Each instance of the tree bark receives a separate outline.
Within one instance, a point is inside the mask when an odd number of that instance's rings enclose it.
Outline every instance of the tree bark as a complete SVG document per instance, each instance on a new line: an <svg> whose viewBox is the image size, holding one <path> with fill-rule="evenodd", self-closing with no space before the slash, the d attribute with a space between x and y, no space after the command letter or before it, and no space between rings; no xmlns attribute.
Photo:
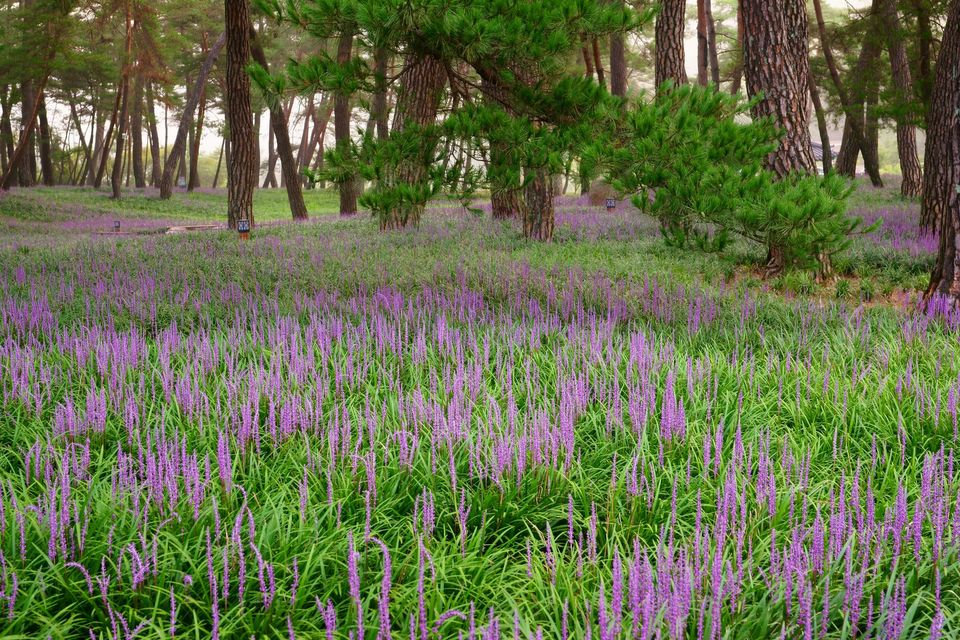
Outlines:
<svg viewBox="0 0 960 640"><path fill-rule="evenodd" d="M627 73L626 50L625 35L621 33L617 33L610 36L610 88L611 94L625 99L627 92Z"/></svg>
<svg viewBox="0 0 960 640"><path fill-rule="evenodd" d="M720 71L716 37L716 25L713 17L711 0L703 0L704 4L707 29L707 42L711 76L711 80L715 87L719 90L720 82Z"/></svg>
<svg viewBox="0 0 960 640"><path fill-rule="evenodd" d="M257 174L255 163L256 159L256 142L253 126L253 115L251 103L251 81L246 69L251 57L250 36L249 32L251 20L248 0L224 0L227 63L226 68L226 81L227 115L231 145L228 166L228 228L235 228L238 220L247 220L252 228L255 222L253 207L253 193L256 186Z"/></svg>
<svg viewBox="0 0 960 640"><path fill-rule="evenodd" d="M768 157L767 166L781 178L795 172L810 173L816 170L808 127L809 117L809 66L807 54L807 20L804 0L784 0L775 4L762 0L742 0L745 41L744 46L744 58L748 92L750 97L763 96L752 109L753 118L771 117L784 132L779 148Z"/></svg>
<svg viewBox="0 0 960 640"><path fill-rule="evenodd" d="M932 87L932 53L934 38L931 22L931 14L928 0L912 0L912 5L916 16L917 24L918 64L918 75L916 85L917 94L925 105L929 105L930 94Z"/></svg>
<svg viewBox="0 0 960 640"><path fill-rule="evenodd" d="M162 169L159 139L155 109L154 97L152 84L148 84L146 93L147 117L149 136L151 160L151 184L155 187L159 187L162 176Z"/></svg>
<svg viewBox="0 0 960 640"><path fill-rule="evenodd" d="M656 18L655 33L655 80L658 92L662 84L671 79L675 85L687 84L687 76L685 68L684 51L685 0L663 0L660 12Z"/></svg>
<svg viewBox="0 0 960 640"><path fill-rule="evenodd" d="M23 115L31 113L32 109L40 104L39 93L34 93L32 80L25 80L21 86L21 120L20 127L21 135L27 131L27 137L23 154L19 156L18 170L19 174L19 183L22 188L36 185L35 156L35 137L33 131L34 123L27 124Z"/></svg>
<svg viewBox="0 0 960 640"><path fill-rule="evenodd" d="M3 152L3 164L0 173L5 173L9 166L9 162L14 150L14 139L11 120L12 102L10 94L9 87L4 87L0 100L0 109L2 109L2 114L0 114L0 146Z"/></svg>
<svg viewBox="0 0 960 640"><path fill-rule="evenodd" d="M389 64L389 58L386 50L377 50L375 54L375 89L371 109L371 116L375 121L378 140L386 140L389 136L387 96L388 92L387 76Z"/></svg>
<svg viewBox="0 0 960 640"><path fill-rule="evenodd" d="M292 216L294 220L308 220L308 214L302 192L301 184L297 177L296 163L294 158L287 125L287 120L278 97L276 100L269 100L271 132L276 141L277 154L280 159L282 172L286 178L285 185ZM254 60L269 73L268 63L263 50L257 38L253 37L251 41L251 52ZM270 176L273 180L273 186L277 186L273 170L273 166L271 162ZM251 33L255 34L251 25Z"/></svg>
<svg viewBox="0 0 960 640"><path fill-rule="evenodd" d="M190 175L188 181L188 192L191 192L200 187L199 166L200 149L204 123L206 103L206 92L204 87L201 91L201 95L198 103L197 110L195 130L192 137L192 143L190 155Z"/></svg>
<svg viewBox="0 0 960 640"><path fill-rule="evenodd" d="M917 197L922 194L923 186L922 172L917 149L916 128L913 118L903 112L911 108L914 98L912 75L905 45L901 35L901 24L895 0L878 0L874 3L878 10L887 39L887 47L891 65L892 77L900 103L896 120L898 151L902 177L901 190L902 195L908 197Z"/></svg>
<svg viewBox="0 0 960 640"><path fill-rule="evenodd" d="M733 72L730 89L731 95L737 95L740 91L743 75L743 31L742 10L738 1L737 12L737 49L739 58Z"/></svg>
<svg viewBox="0 0 960 640"><path fill-rule="evenodd" d="M272 188L276 188L276 180L275 173L277 158L275 150L274 126L272 121L273 117L272 111L270 115L271 120L268 132L268 153L265 176L262 185L262 189Z"/></svg>
<svg viewBox="0 0 960 640"><path fill-rule="evenodd" d="M169 151L164 164L164 168L160 183L160 197L168 200L171 196L175 173L185 150L188 134L192 126L193 116L211 70L226 42L226 36L224 32L218 39L211 48L199 72L192 90L188 92L173 148ZM228 5L230 0L225 0Z"/></svg>
<svg viewBox="0 0 960 640"><path fill-rule="evenodd" d="M94 132L91 143L93 148L91 162L87 168L87 175L86 182L87 186L93 187L96 183L96 176L100 163L101 157L105 153L106 145L104 126L105 125L103 111L95 109L92 117L95 123Z"/></svg>
<svg viewBox="0 0 960 640"><path fill-rule="evenodd" d="M857 100L852 100L845 87L840 75L829 41L820 0L814 0L814 5L822 49L829 71L842 105L847 120L850 124L852 134L864 157L864 164L874 186L879 187L883 185L879 170L879 164L877 156L869 152L870 146L866 141L866 133L863 119L858 115L862 108L858 107ZM857 80L865 78L879 53L873 45L871 35L867 34L856 70L861 71L861 61L868 61L862 70L866 73L857 76Z"/></svg>
<svg viewBox="0 0 960 640"><path fill-rule="evenodd" d="M952 0L943 37L927 120L928 134L922 216L924 220L934 220L940 236L939 252L927 294L948 296L955 306L960 300L960 191L960 109L960 16L960 0Z"/></svg>
<svg viewBox="0 0 960 640"><path fill-rule="evenodd" d="M102 186L102 182L105 175L107 162L110 154L109 150L112 144L123 96L123 81L121 77L121 82L118 84L116 92L114 106L101 149L101 154L98 160L98 166L93 185L97 190Z"/></svg>
<svg viewBox="0 0 960 640"><path fill-rule="evenodd" d="M592 43L592 48L594 60L594 64L597 76L598 84L602 87L606 87L605 78L605 73L600 52L599 43L597 38L593 38Z"/></svg>
<svg viewBox="0 0 960 640"><path fill-rule="evenodd" d="M87 142L83 132L83 126L76 109L76 104L72 96L68 100L71 118L77 131L81 147L84 157L84 161L88 166L91 161L92 156L90 147Z"/></svg>
<svg viewBox="0 0 960 640"><path fill-rule="evenodd" d="M555 214L553 198L553 181L548 171L543 168L533 169L534 177L528 182L524 192L525 200L523 211L523 231L525 238L545 242L551 241L553 237Z"/></svg>
<svg viewBox="0 0 960 640"><path fill-rule="evenodd" d="M706 4L706 0L697 0L697 32L698 54L698 74L697 78L699 86L707 86L709 82L709 55L708 34Z"/></svg>
<svg viewBox="0 0 960 640"><path fill-rule="evenodd" d="M146 172L144 162L143 135L143 111L144 95L143 78L139 72L134 78L133 105L131 116L131 157L135 188L142 189L146 187Z"/></svg>
<svg viewBox="0 0 960 640"><path fill-rule="evenodd" d="M406 59L394 114L393 131L399 134L411 128L425 128L435 124L447 78L445 66L441 60L430 55L411 54ZM428 186L429 174L429 164L427 160L433 153L436 141L433 135L421 135L419 141L421 148L417 153L402 159L391 176L386 179L387 186L407 185L417 189L424 189ZM401 228L411 225L419 225L426 202L414 201L384 212L380 224L382 230Z"/></svg>
<svg viewBox="0 0 960 640"><path fill-rule="evenodd" d="M350 103L350 94L342 92L338 92L335 97L335 138L336 148L342 160L351 157L351 125L352 111ZM355 180L352 176L340 183L339 188L340 203L339 212L342 217L357 214L357 192ZM337 53L337 63L344 66L349 63L352 57L353 41L354 37L351 29L340 36Z"/></svg>
<svg viewBox="0 0 960 640"><path fill-rule="evenodd" d="M121 82L121 102L117 132L117 142L111 178L112 199L121 199L121 185L123 166L123 157L126 140L126 128L128 124L128 114L130 79L130 66L133 62L131 56L132 50L134 25L131 16L130 1L126 1L126 16L125 20L126 34L125 57L123 61L123 68Z"/></svg>
<svg viewBox="0 0 960 640"><path fill-rule="evenodd" d="M817 121L822 149L822 162L823 172L825 175L831 172L833 159L828 126L824 110L817 85L812 73L809 76L809 90Z"/></svg>
<svg viewBox="0 0 960 640"><path fill-rule="evenodd" d="M0 189L7 190L12 186L17 173L22 165L25 154L26 155L37 118L39 107L41 102L39 98L42 94L49 76L49 74L42 79L37 93L37 97L30 109L25 112L29 114L23 126L19 142L10 158L9 165L6 172L0 182Z"/></svg>
<svg viewBox="0 0 960 640"><path fill-rule="evenodd" d="M45 95L38 95L39 105L38 117L39 127L39 149L42 181L45 186L54 186L55 182L54 170L52 158L51 139L51 131L47 118L47 114L45 100Z"/></svg>

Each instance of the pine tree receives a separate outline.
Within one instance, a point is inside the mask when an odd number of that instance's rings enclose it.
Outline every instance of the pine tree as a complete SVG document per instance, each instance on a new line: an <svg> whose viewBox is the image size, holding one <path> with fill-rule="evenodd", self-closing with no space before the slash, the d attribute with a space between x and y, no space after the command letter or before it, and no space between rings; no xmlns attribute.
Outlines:
<svg viewBox="0 0 960 640"><path fill-rule="evenodd" d="M251 22L248 0L225 0L225 28L227 61L226 77L227 122L229 127L230 155L228 166L228 228L235 228L238 220L247 220L252 228L254 223L253 194L257 180L256 152L257 142L254 132L250 90L251 82L247 69L251 58L249 29Z"/></svg>

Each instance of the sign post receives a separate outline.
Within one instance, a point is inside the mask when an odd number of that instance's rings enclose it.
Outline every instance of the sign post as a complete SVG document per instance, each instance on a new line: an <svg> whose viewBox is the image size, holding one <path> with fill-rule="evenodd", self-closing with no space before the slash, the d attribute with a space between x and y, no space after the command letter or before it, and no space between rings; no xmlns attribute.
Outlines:
<svg viewBox="0 0 960 640"><path fill-rule="evenodd" d="M607 198L606 201L606 207L607 211L612 211L616 209L617 205L617 203L615 199L611 198Z"/></svg>
<svg viewBox="0 0 960 640"><path fill-rule="evenodd" d="M114 232L119 233L120 229L120 221L114 221L113 226L114 228Z"/></svg>
<svg viewBox="0 0 960 640"><path fill-rule="evenodd" d="M245 241L249 240L250 230L250 221L247 219L239 219L237 222L237 230L241 241Z"/></svg>

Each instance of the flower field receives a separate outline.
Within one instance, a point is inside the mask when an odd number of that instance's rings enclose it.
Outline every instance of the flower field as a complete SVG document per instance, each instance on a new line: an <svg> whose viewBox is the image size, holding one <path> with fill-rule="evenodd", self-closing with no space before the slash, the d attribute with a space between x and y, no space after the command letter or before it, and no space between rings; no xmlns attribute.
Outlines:
<svg viewBox="0 0 960 640"><path fill-rule="evenodd" d="M956 456L960 392L960 314L947 308L791 295L704 267L710 257L675 257L658 237L656 226L629 209L607 213L570 200L559 208L556 244L527 246L512 228L451 208L429 211L420 230L379 235L368 218L261 229L245 244L225 232L122 238L41 238L24 228L0 241L0 629L3 638L468 638L472 639L756 638L950 638L960 634L960 460ZM907 265L929 259L935 243L910 232L913 211L885 215L892 223L856 242L848 261L876 260Z"/></svg>

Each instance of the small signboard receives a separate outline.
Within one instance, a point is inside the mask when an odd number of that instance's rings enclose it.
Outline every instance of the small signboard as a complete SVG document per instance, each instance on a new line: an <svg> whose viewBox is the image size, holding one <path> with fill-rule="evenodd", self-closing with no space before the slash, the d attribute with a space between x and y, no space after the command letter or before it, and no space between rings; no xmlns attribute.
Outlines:
<svg viewBox="0 0 960 640"><path fill-rule="evenodd" d="M245 240L249 239L250 227L250 221L247 219L239 219L237 222L237 230L239 234L241 240Z"/></svg>
<svg viewBox="0 0 960 640"><path fill-rule="evenodd" d="M114 221L113 227L115 232L119 232L120 228L120 221Z"/></svg>
<svg viewBox="0 0 960 640"><path fill-rule="evenodd" d="M186 188L187 186L186 178L182 176L178 178L177 186L180 188Z"/></svg>
<svg viewBox="0 0 960 640"><path fill-rule="evenodd" d="M609 198L607 199L606 200L606 208L608 211L612 211L617 208L617 203L615 199Z"/></svg>

